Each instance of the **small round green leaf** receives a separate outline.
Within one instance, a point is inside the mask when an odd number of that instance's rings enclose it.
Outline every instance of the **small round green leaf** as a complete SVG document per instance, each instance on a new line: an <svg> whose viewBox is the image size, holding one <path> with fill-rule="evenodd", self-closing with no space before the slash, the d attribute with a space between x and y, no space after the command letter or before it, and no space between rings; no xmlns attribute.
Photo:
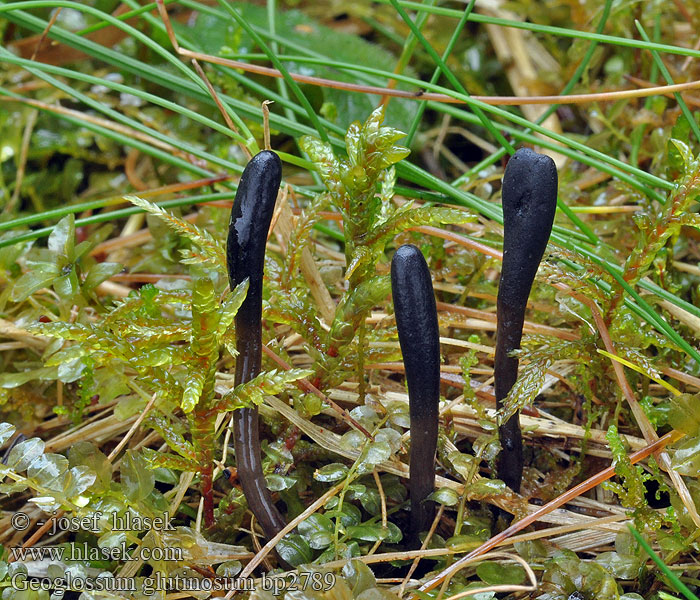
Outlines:
<svg viewBox="0 0 700 600"><path fill-rule="evenodd" d="M237 576L242 569L242 563L238 560L230 560L220 564L217 568L216 571L217 576L224 577L228 578Z"/></svg>
<svg viewBox="0 0 700 600"><path fill-rule="evenodd" d="M460 498L456 491L450 488L440 488L431 494L429 498L445 506L453 506L459 503Z"/></svg>
<svg viewBox="0 0 700 600"><path fill-rule="evenodd" d="M312 558L311 548L307 542L301 535L293 534L289 534L277 543L276 550L281 558L292 566L296 567L302 564L310 562Z"/></svg>
<svg viewBox="0 0 700 600"><path fill-rule="evenodd" d="M31 438L18 444L11 450L6 465L18 472L25 470L44 453L45 443L40 438Z"/></svg>
<svg viewBox="0 0 700 600"><path fill-rule="evenodd" d="M334 523L325 514L314 513L299 524L298 528L299 532L302 536L306 536L316 532L332 532L334 529Z"/></svg>
<svg viewBox="0 0 700 600"><path fill-rule="evenodd" d="M388 442L380 441L376 441L371 443L364 461L372 465L376 465L386 460L388 460L392 453L390 444Z"/></svg>
<svg viewBox="0 0 700 600"><path fill-rule="evenodd" d="M352 560L343 567L342 571L342 575L346 582L350 587L352 591L352 596L356 598L361 593L367 589L376 587L376 579L370 568L365 564L357 560Z"/></svg>
<svg viewBox="0 0 700 600"><path fill-rule="evenodd" d="M381 525L360 525L358 526L352 526L347 528L347 533L348 537L365 541L375 542L383 540L388 537L389 533L388 529L383 528Z"/></svg>
<svg viewBox="0 0 700 600"><path fill-rule="evenodd" d="M296 479L289 477L276 474L270 474L266 476L266 484L269 490L273 492L277 492L285 490L290 488L296 483Z"/></svg>
<svg viewBox="0 0 700 600"><path fill-rule="evenodd" d="M5 442L9 440L16 431L16 427L11 424L3 421L0 425L0 445L4 444Z"/></svg>
<svg viewBox="0 0 700 600"><path fill-rule="evenodd" d="M493 561L479 563L475 571L481 580L490 585L520 585L526 580L526 573L520 566L511 564L504 564Z"/></svg>
<svg viewBox="0 0 700 600"><path fill-rule="evenodd" d="M52 489L62 490L62 486L58 479L62 475L68 470L69 462L64 456L50 453L42 455L30 465L27 471L27 477L34 479L39 483ZM58 481L58 487L55 485Z"/></svg>
<svg viewBox="0 0 700 600"><path fill-rule="evenodd" d="M482 479L466 487L470 498L475 499L479 499L502 494L506 492L506 486L504 482L500 480L492 480Z"/></svg>
<svg viewBox="0 0 700 600"><path fill-rule="evenodd" d="M330 463L332 464L325 465L314 472L314 479L321 482L331 482L338 481L346 477L349 470L347 466L341 463Z"/></svg>

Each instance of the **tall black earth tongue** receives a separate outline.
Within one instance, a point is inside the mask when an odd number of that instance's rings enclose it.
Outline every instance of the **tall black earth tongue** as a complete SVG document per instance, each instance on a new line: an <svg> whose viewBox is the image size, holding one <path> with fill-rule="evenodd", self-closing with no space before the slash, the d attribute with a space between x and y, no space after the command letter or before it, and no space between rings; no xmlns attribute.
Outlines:
<svg viewBox="0 0 700 600"><path fill-rule="evenodd" d="M233 205L227 242L227 262L231 290L248 277L249 283L247 295L235 318L238 356L236 361L235 384L239 385L252 379L260 373L262 346L262 291L264 260L267 236L281 180L282 167L279 157L272 151L262 151L252 158L243 172ZM234 410L234 442L239 480L249 506L268 538L274 537L286 524L283 517L274 505L263 474L260 448L258 410L256 406Z"/></svg>
<svg viewBox="0 0 700 600"><path fill-rule="evenodd" d="M551 158L528 149L520 149L510 159L505 170L502 187L502 200L504 223L503 261L497 301L497 338L494 368L496 403L500 407L517 379L519 359L509 356L510 352L520 347L527 300L540 262L550 235L556 208L558 180L556 167ZM518 411L508 421L499 427L499 437L502 448L497 467L497 475L515 492L520 492L523 469L523 449Z"/></svg>
<svg viewBox="0 0 700 600"><path fill-rule="evenodd" d="M392 260L391 270L392 294L400 345L402 351L409 396L410 425L411 437L409 490L411 506L411 534L413 545L419 545L419 532L429 529L434 517L434 503L425 500L433 492L435 479L435 463L438 429L438 409L440 386L440 358L439 331L435 299L429 269L419 249L412 245L404 245L397 250Z"/></svg>

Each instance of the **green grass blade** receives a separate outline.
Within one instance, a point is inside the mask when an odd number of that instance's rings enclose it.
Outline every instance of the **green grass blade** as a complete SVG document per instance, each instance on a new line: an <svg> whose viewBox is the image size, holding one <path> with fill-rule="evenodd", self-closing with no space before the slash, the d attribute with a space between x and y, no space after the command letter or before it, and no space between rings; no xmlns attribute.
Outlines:
<svg viewBox="0 0 700 600"><path fill-rule="evenodd" d="M407 25L415 37L418 39L442 73L455 89L465 96L469 96L468 92L450 70L428 41L424 37L413 21L403 9L398 2L398 0L391 0L392 5ZM482 124L494 137L499 143L503 147L512 155L515 151L512 146L485 115L480 106L475 105L470 107L479 118Z"/></svg>
<svg viewBox="0 0 700 600"><path fill-rule="evenodd" d="M697 140L700 142L700 129L692 113L679 92L674 92L674 96L677 101L693 132ZM651 50L651 52L655 65L661 73L669 86L675 83L668 70L656 50ZM635 19L635 24L643 39L648 42L650 41L648 35L639 21Z"/></svg>
<svg viewBox="0 0 700 600"><path fill-rule="evenodd" d="M121 14L115 17L121 21L125 21L137 16L139 16L149 12L157 8L156 2L152 2ZM104 20L76 32L76 35L84 36L109 26L109 22ZM178 0L163 0L163 4L167 5L175 2Z"/></svg>
<svg viewBox="0 0 700 600"><path fill-rule="evenodd" d="M220 200L231 200L235 197L235 192L221 192L168 200L155 203L166 209ZM75 220L75 227L102 223L112 221L121 218L125 218L145 211L137 207L133 206L132 207L106 212ZM10 246L22 242L35 240L49 235L55 227L51 226L35 230L0 240L0 248Z"/></svg>
<svg viewBox="0 0 700 600"><path fill-rule="evenodd" d="M576 69L574 73L562 90L559 95L564 97L571 92L580 79L591 60L598 45L598 41L592 41L585 54L581 62ZM459 185L463 182L468 180L480 171L494 164L503 157L505 153L504 149L501 149L482 161L452 183ZM602 33L608 20L612 5L612 0L606 0L602 15L596 29L597 33ZM537 119L536 123L541 124L552 114L556 111L559 106L558 104L553 104ZM529 134L529 129L524 132Z"/></svg>
<svg viewBox="0 0 700 600"><path fill-rule="evenodd" d="M663 573L678 593L680 593L689 600L700 600L696 595L692 593L678 577L674 574L635 528L629 523L629 529L636 540Z"/></svg>
<svg viewBox="0 0 700 600"><path fill-rule="evenodd" d="M470 0L463 14L453 32L442 56L442 61L446 63L448 58L452 52L457 41L465 26L469 16L473 10L476 0ZM422 102L419 106L418 110L411 124L405 142L406 146L410 147L419 125L423 114L427 106L427 102ZM439 67L436 67L430 80L430 84L436 84L439 78L441 71ZM501 151L505 154L506 150L502 147ZM429 13L422 13L427 15Z"/></svg>
<svg viewBox="0 0 700 600"><path fill-rule="evenodd" d="M169 101L157 95L149 93L141 89L125 85L114 81L93 76L83 72L20 58L0 48L0 61L22 67L34 73L33 69L46 73L49 73L95 85L100 85L121 93L130 94L150 103L182 115L233 139L237 142L245 143L246 139L225 126L207 117L196 111L191 110L177 103ZM35 76L40 77L36 72Z"/></svg>
<svg viewBox="0 0 700 600"><path fill-rule="evenodd" d="M469 22L488 24L526 30L566 38L582 39L626 47L648 50L654 50L671 54L700 58L700 50L666 44L642 41L634 39L589 32L573 29L539 24L526 21L516 21L508 19L473 13L469 18ZM420 11L425 11L433 14L451 17L459 19L463 11L441 7L431 7L415 2L404 0L399 0L399 4L404 8ZM380 4L393 4L392 0L375 0Z"/></svg>
<svg viewBox="0 0 700 600"><path fill-rule="evenodd" d="M513 136L537 145L548 148L566 155L573 159L608 173L661 203L665 202L665 198L639 180L646 180L649 184L665 189L674 189L674 184L591 148L582 143L571 140L564 135L558 134L502 109L478 102L487 112L493 112L523 126L524 130L518 129L508 125L499 125L499 127ZM436 110L450 114L463 121L475 124L481 123L477 117L451 104L428 101L429 106ZM365 71L379 74L416 85L417 80L398 74L392 74L368 67L345 63L337 63L336 67L356 71ZM424 82L423 87L432 91L449 95L464 100L468 105L478 101L463 96L443 87ZM244 75L236 74L234 70L228 69L229 73L243 85L262 90L267 90ZM320 59L291 56L284 56L279 58L319 65ZM533 130L564 145L564 147L523 132ZM343 134L338 127L325 121L327 129ZM279 96L276 101L285 102Z"/></svg>
<svg viewBox="0 0 700 600"><path fill-rule="evenodd" d="M282 75L289 88L306 111L309 119L315 128L320 138L324 141L329 142L328 135L325 128L296 82L290 77L289 73L282 63L258 34L253 29L239 13L237 10L230 6L228 0L217 0L222 7L229 13L263 51L267 56L274 66Z"/></svg>

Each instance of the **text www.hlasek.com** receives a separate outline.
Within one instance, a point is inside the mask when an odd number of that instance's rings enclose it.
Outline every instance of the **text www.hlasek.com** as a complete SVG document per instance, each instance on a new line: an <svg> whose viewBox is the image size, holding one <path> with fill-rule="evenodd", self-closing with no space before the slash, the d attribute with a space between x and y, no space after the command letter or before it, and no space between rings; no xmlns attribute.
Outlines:
<svg viewBox="0 0 700 600"><path fill-rule="evenodd" d="M64 560L73 561L79 561L108 560L112 561L133 560L180 561L184 560L183 549L170 547L141 547L134 551L127 548L126 541L115 547L95 547L89 546L85 543L66 546L52 546L23 548L18 546L10 549L14 561L40 561L44 559L59 562Z"/></svg>

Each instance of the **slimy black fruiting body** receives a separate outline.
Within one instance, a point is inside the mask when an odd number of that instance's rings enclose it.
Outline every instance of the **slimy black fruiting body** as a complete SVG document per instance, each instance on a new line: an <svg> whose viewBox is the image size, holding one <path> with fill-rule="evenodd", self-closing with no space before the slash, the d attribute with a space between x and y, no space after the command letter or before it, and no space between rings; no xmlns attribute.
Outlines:
<svg viewBox="0 0 700 600"><path fill-rule="evenodd" d="M558 180L556 167L551 158L525 148L517 151L510 159L505 170L502 187L502 201L504 221L503 261L497 301L497 338L494 367L496 402L499 409L517 379L518 359L508 355L520 345L527 301L540 262L544 253L552 228L556 207ZM523 453L519 417L518 412L498 429L502 448L497 467L498 476L515 492L519 492L523 469Z"/></svg>
<svg viewBox="0 0 700 600"><path fill-rule="evenodd" d="M440 357L439 330L435 299L429 269L419 249L412 245L402 245L393 256L391 269L392 295L400 345L402 351L409 396L411 442L410 461L410 481L411 520L413 543L417 542L419 532L429 529L434 515L434 503L425 500L433 492L435 479L435 460L438 430L438 409L440 386Z"/></svg>
<svg viewBox="0 0 700 600"><path fill-rule="evenodd" d="M262 288L265 251L268 232L281 180L282 167L279 157L272 151L262 151L252 158L246 167L240 180L232 211L227 242L227 263L231 290L248 277L249 285L246 298L238 311L235 319L238 356L236 361L235 384L245 383L259 374L261 364L262 342ZM249 506L268 538L274 537L286 524L284 519L273 503L271 495L267 487L262 469L257 406L234 411L234 445L237 462L238 476Z"/></svg>

